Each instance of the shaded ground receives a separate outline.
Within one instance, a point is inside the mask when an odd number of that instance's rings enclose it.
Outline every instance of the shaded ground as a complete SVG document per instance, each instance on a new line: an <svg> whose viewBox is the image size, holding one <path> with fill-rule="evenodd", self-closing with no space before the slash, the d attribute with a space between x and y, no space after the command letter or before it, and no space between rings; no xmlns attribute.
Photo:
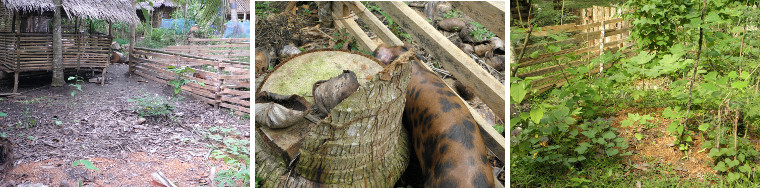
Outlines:
<svg viewBox="0 0 760 188"><path fill-rule="evenodd" d="M172 88L163 84L149 81L138 76L128 77L126 65L116 64L108 68L106 85L83 83L82 90L72 97L70 93L74 87L50 87L50 77L45 75L35 78L22 78L19 90L22 96L0 101L0 111L9 114L0 119L0 133L14 143L15 168L4 176L0 186L13 186L24 183L40 183L50 186L77 186L76 182L82 179L85 186L151 186L151 173L161 171L180 186L199 186L208 184L213 174L210 170L216 166L216 172L225 167L219 167L223 162L208 159L213 146L218 144L206 138L210 127L232 128L241 134L242 139L248 140L250 130L248 120L231 114L229 110L216 108L189 97L169 103L175 108L169 117L148 117L146 122L139 124L138 114L133 111L134 105L127 100L144 95L171 97ZM91 160L101 171L93 171L80 167L72 167L70 162L82 159ZM10 92L12 86L11 81L4 80L0 85L0 93Z"/></svg>

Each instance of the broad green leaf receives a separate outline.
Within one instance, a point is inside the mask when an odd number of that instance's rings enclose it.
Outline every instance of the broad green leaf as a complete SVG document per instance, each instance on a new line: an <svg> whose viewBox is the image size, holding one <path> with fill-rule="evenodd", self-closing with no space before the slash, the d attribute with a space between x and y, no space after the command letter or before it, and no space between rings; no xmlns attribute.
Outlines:
<svg viewBox="0 0 760 188"><path fill-rule="evenodd" d="M738 168L741 172L748 173L751 171L751 166L750 168L749 164L746 164L742 165L742 166Z"/></svg>
<svg viewBox="0 0 760 188"><path fill-rule="evenodd" d="M609 140L610 139L615 138L616 134L615 136L614 132L610 131L608 131L604 133L603 132L602 137Z"/></svg>
<svg viewBox="0 0 760 188"><path fill-rule="evenodd" d="M585 154L588 148L588 147L582 145L578 147L573 151L575 151L579 154Z"/></svg>
<svg viewBox="0 0 760 188"><path fill-rule="evenodd" d="M729 169L728 168L723 161L721 161L713 168L717 171L721 172L725 172Z"/></svg>
<svg viewBox="0 0 760 188"><path fill-rule="evenodd" d="M737 73L736 71L732 71L730 72L729 72L727 76L729 77L727 78L733 79L738 77Z"/></svg>
<svg viewBox="0 0 760 188"><path fill-rule="evenodd" d="M535 124L539 124L541 119L544 115L544 108L542 107L540 107L536 109L532 109L530 112L530 115L531 119Z"/></svg>
<svg viewBox="0 0 760 188"><path fill-rule="evenodd" d="M634 135L637 140L641 140L643 137L643 135L639 133L635 133Z"/></svg>
<svg viewBox="0 0 760 188"><path fill-rule="evenodd" d="M697 128L701 131L707 131L707 130L710 126L712 124L708 123L704 123L702 124Z"/></svg>
<svg viewBox="0 0 760 188"><path fill-rule="evenodd" d="M748 84L748 82L746 81L736 81L731 84L732 87L737 89L741 89L745 88Z"/></svg>
<svg viewBox="0 0 760 188"><path fill-rule="evenodd" d="M619 153L619 150L615 148L609 148L605 150L605 151L607 155L607 156L611 156L615 155Z"/></svg>
<svg viewBox="0 0 760 188"><path fill-rule="evenodd" d="M633 121L629 120L631 119L627 119L622 121L621 122L621 126L624 127L628 127L633 125Z"/></svg>

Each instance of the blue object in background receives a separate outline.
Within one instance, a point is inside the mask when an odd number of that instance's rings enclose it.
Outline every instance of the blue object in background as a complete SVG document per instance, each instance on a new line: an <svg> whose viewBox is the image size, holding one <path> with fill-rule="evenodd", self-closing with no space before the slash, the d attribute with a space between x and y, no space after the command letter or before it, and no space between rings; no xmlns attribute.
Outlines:
<svg viewBox="0 0 760 188"><path fill-rule="evenodd" d="M162 19L161 26L161 28L168 29L173 29L177 35L187 33L190 29L196 23L192 20L180 19Z"/></svg>
<svg viewBox="0 0 760 188"><path fill-rule="evenodd" d="M223 38L250 38L250 22L248 21L241 22L239 21L231 21L233 20L226 22L226 27L224 33Z"/></svg>

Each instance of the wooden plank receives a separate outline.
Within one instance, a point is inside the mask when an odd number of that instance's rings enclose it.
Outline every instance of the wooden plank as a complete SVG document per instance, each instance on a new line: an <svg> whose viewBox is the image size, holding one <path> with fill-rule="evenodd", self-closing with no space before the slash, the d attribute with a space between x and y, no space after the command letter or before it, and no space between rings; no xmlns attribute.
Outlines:
<svg viewBox="0 0 760 188"><path fill-rule="evenodd" d="M542 27L537 30L533 35L537 37L548 36L549 33L553 33L562 31L566 32L570 32L579 31L584 29L591 28L600 27L602 22L595 22L589 24L581 25L569 24L553 26ZM610 24L614 24L625 21L624 18L615 18L617 19L605 20L604 23L605 25Z"/></svg>
<svg viewBox="0 0 760 188"><path fill-rule="evenodd" d="M524 73L517 74L517 77L522 78L537 76L540 76L566 68L568 63L564 63L566 64L555 65ZM571 67L572 66L576 66L582 64L582 63L587 60L582 58L575 61L569 63ZM619 50L621 48L616 46L614 47L606 48L604 51L606 52ZM599 55L595 55L596 58Z"/></svg>
<svg viewBox="0 0 760 188"><path fill-rule="evenodd" d="M521 68L541 64L547 62L551 60L553 56L559 56L567 54L574 52L576 53L576 55L585 53L591 51L598 52L598 46L588 46L590 47L578 48L572 48L563 50L558 52L540 55L538 57L529 59L525 59L519 63L518 67ZM622 39L605 43L605 46L611 46L619 44L626 40Z"/></svg>
<svg viewBox="0 0 760 188"><path fill-rule="evenodd" d="M565 40L548 42L548 43L535 44L527 46L526 48L531 49L546 46L552 44L559 44L578 43L590 40L599 39L601 31L593 31L591 32L579 33L568 36L571 38ZM623 28L607 28L605 31L606 38L607 37L619 34L623 34L630 30L631 26ZM518 51L522 49L522 47L516 47L515 50Z"/></svg>
<svg viewBox="0 0 760 188"><path fill-rule="evenodd" d="M495 112L498 117L505 120L505 93L506 89L504 85L486 71L480 67L477 63L439 32L422 17L417 14L402 2L395 1L393 2L375 2L406 31L424 48L429 52L436 56L447 70L451 72L455 77L466 85L470 86L474 89L476 94Z"/></svg>
<svg viewBox="0 0 760 188"><path fill-rule="evenodd" d="M191 42L237 42L250 41L250 39L248 38L228 38L210 39L193 38L189 38L188 41Z"/></svg>
<svg viewBox="0 0 760 188"><path fill-rule="evenodd" d="M337 26L341 26L347 30L354 38L361 47L365 50L371 52L375 50L377 46L361 28L351 17L343 17L348 15L342 14L342 9L339 11L334 11L337 9L332 9L334 10L332 13L334 21L341 23ZM344 5L339 3L335 4ZM342 7L341 5L337 7Z"/></svg>
<svg viewBox="0 0 760 188"><path fill-rule="evenodd" d="M506 24L505 17L506 1L449 1L452 5L482 25L487 29L497 35L500 39L505 39L505 22Z"/></svg>
<svg viewBox="0 0 760 188"><path fill-rule="evenodd" d="M367 9L364 5L357 1L350 1L346 2L342 2L348 7L364 21L365 25L368 25L371 30L388 46L402 46L405 44L401 40L396 37L378 18Z"/></svg>

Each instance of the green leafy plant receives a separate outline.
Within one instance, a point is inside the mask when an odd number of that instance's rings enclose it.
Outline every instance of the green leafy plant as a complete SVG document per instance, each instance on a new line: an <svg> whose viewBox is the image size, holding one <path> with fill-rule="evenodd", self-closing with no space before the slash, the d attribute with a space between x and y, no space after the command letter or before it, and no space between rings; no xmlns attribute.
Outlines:
<svg viewBox="0 0 760 188"><path fill-rule="evenodd" d="M239 139L241 133L232 128L216 127L212 127L208 129L206 137L219 144L217 145L210 145L213 149L210 156L215 159L222 160L227 164L231 164L231 168L219 171L215 180L220 184L217 186L250 186L250 153L248 148L250 144L248 139ZM236 184L237 180L242 184Z"/></svg>
<svg viewBox="0 0 760 188"><path fill-rule="evenodd" d="M469 22L476 28L469 34L472 36L477 40L485 40L496 36L495 34L491 32L482 25L476 22Z"/></svg>
<svg viewBox="0 0 760 188"><path fill-rule="evenodd" d="M449 10L449 11L445 13L443 17L445 18L449 18L460 17L462 16L462 12L460 11Z"/></svg>
<svg viewBox="0 0 760 188"><path fill-rule="evenodd" d="M683 151L688 150L690 143L694 141L691 136L691 131L687 129L686 125L682 122L686 115L684 111L681 110L680 106L677 106L674 108L667 107L664 111L663 109L662 115L664 118L672 120L668 126L666 130L677 138L673 143L679 146L679 150Z"/></svg>
<svg viewBox="0 0 760 188"><path fill-rule="evenodd" d="M29 128L36 127L37 123L36 119L32 116L29 110L29 108L26 108L22 113L22 120L20 120L16 123L17 125L17 127L22 127Z"/></svg>
<svg viewBox="0 0 760 188"><path fill-rule="evenodd" d="M279 11L271 6L273 5L270 5L274 2L255 2L255 11L257 16L262 17L264 18L268 16L269 14L278 12Z"/></svg>
<svg viewBox="0 0 760 188"><path fill-rule="evenodd" d="M80 159L82 160L73 161L72 163L72 167L75 167L81 164L82 165L87 169L93 170L100 171L91 161L84 159Z"/></svg>
<svg viewBox="0 0 760 188"><path fill-rule="evenodd" d="M69 94L72 96L75 96L77 92L78 91L82 91L82 85L80 84L84 83L83 79L81 76L75 75L77 76L71 76L66 80L72 81L70 80L74 80L74 83L68 85L75 88L75 90L71 90L73 91Z"/></svg>
<svg viewBox="0 0 760 188"><path fill-rule="evenodd" d="M493 126L495 130L501 134L505 133L504 132L504 125L502 124L497 124Z"/></svg>
<svg viewBox="0 0 760 188"><path fill-rule="evenodd" d="M194 83L198 84L202 86L205 86L205 84L197 81L184 78L188 74L192 74L196 71L195 70L189 67L185 66L180 67L172 66L167 66L167 69L172 72L176 75L176 78L169 81L168 84L174 87L174 93L175 97L178 94L182 91L181 87L186 84L190 83Z"/></svg>
<svg viewBox="0 0 760 188"><path fill-rule="evenodd" d="M170 100L158 95L153 96L147 93L142 96L137 97L129 99L128 98L128 102L134 103L135 107L131 109L135 111L139 114L140 117L166 116L170 115L174 107L170 104Z"/></svg>

